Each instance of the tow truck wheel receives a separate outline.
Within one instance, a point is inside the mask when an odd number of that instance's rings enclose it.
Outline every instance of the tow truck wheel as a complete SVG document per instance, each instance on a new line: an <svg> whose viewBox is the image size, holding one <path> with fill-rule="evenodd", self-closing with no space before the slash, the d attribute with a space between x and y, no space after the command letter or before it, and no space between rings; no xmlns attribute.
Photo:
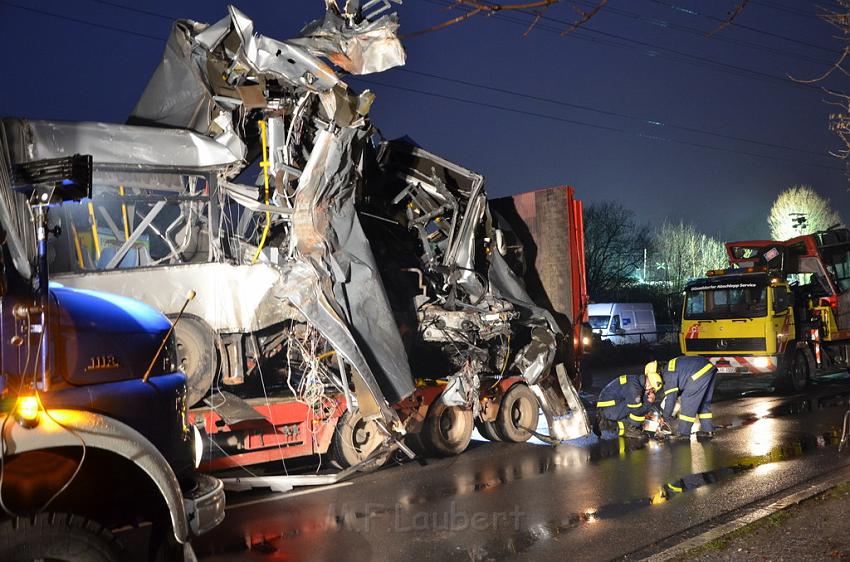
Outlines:
<svg viewBox="0 0 850 562"><path fill-rule="evenodd" d="M125 558L121 548L112 534L94 521L77 515L62 513L39 513L34 517L16 518L4 521L0 525L0 560L17 562L21 561L44 560L75 562L119 562Z"/></svg>
<svg viewBox="0 0 850 562"><path fill-rule="evenodd" d="M517 443L527 441L532 435L531 430L536 430L539 417L539 408L537 399L532 391L524 384L514 384L503 397L496 417L496 427L503 440Z"/></svg>
<svg viewBox="0 0 850 562"><path fill-rule="evenodd" d="M473 415L471 409L454 406L448 406L438 400L430 407L422 429L421 437L424 444L431 453L441 456L453 456L462 453L467 447L471 439L474 423Z"/></svg>
<svg viewBox="0 0 850 562"><path fill-rule="evenodd" d="M338 421L329 452L333 462L343 469L356 465L362 462L383 443L384 437L374 420L364 420L360 410L356 412L346 411ZM390 451L377 456L374 460L361 468L365 470L372 470L384 465L390 456Z"/></svg>
<svg viewBox="0 0 850 562"><path fill-rule="evenodd" d="M483 437L490 441L496 442L503 441L499 435L496 427L495 422L481 421L475 421L475 427Z"/></svg>
<svg viewBox="0 0 850 562"><path fill-rule="evenodd" d="M189 406L193 405L202 399L208 392L212 382L215 370L217 354L214 334L201 320L183 316L175 327L175 338L177 361L180 368L186 374Z"/></svg>
<svg viewBox="0 0 850 562"><path fill-rule="evenodd" d="M809 367L809 362L805 350L798 349L787 363L782 375L777 382L777 386L782 390L792 392L798 392L805 389L809 381L810 372Z"/></svg>

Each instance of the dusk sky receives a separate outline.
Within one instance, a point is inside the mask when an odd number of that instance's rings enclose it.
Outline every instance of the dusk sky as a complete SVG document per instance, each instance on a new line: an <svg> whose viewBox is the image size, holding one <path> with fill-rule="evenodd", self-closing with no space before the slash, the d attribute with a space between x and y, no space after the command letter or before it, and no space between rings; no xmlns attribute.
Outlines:
<svg viewBox="0 0 850 562"><path fill-rule="evenodd" d="M842 162L826 154L840 145L828 128L829 107L820 89L793 83L786 75L807 79L823 73L838 56L842 45L831 27L817 18L815 4L801 0L751 0L731 25L707 37L738 1L650 0L612 0L584 28L562 37L561 32L578 18L573 6L589 10L596 1L565 1L542 12L544 18L524 37L534 15L512 12L494 17L474 17L453 27L405 40L408 65L379 75L344 78L355 90L372 89L378 96L370 115L385 137L410 136L427 149L484 174L491 197L560 184L572 184L585 202L615 199L635 210L641 223L683 219L722 239L768 236L766 218L771 202L785 186L811 184L847 219L848 190ZM172 19L185 18L212 23L226 15L226 1L204 0L131 2L127 0L0 0L0 40L6 60L0 102L0 114L40 119L124 122L161 57ZM323 0L282 0L275 2L237 1L236 6L254 20L257 32L279 39L292 38L306 22L324 15ZM403 35L460 15L449 0L406 0L398 9ZM843 81L835 77L830 83L839 88Z"/></svg>

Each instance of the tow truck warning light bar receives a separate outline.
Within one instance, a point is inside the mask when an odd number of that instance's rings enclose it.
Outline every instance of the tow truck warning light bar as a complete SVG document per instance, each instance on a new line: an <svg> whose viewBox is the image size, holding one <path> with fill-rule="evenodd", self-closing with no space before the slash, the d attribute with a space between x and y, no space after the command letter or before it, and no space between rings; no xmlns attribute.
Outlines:
<svg viewBox="0 0 850 562"><path fill-rule="evenodd" d="M758 267L736 268L715 269L707 271L707 276L711 277L729 274L752 273L765 273L769 271L768 266L756 266Z"/></svg>

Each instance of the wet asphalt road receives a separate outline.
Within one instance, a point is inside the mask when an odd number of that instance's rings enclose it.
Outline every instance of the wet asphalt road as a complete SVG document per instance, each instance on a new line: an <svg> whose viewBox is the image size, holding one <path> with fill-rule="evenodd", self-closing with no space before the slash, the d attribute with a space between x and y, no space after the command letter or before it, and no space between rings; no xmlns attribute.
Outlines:
<svg viewBox="0 0 850 562"><path fill-rule="evenodd" d="M387 561L416 560L607 560L625 557L639 558L706 528L706 523L730 516L797 485L850 467L850 455L836 452L843 415L847 409L850 380L845 374L821 379L805 394L778 397L763 385L727 380L718 385L714 407L717 435L711 443L642 444L609 436L600 440L594 437L557 446L474 442L464 454L453 458L430 460L424 466L412 461L324 489L302 489L290 494L230 494L226 520L220 527L194 543L200 560Z"/></svg>

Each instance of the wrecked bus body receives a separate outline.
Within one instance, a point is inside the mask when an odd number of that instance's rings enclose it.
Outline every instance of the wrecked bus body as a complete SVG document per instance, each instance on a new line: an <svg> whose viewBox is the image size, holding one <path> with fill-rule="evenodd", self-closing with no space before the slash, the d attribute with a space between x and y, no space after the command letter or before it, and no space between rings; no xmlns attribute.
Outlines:
<svg viewBox="0 0 850 562"><path fill-rule="evenodd" d="M341 466L383 460L393 448L405 448L403 436L427 431L415 445L447 455L465 449L472 421L497 422L498 404L516 386L514 399L527 411L540 400L554 439L569 439L588 433L584 412L558 353L565 337L549 312L533 303L495 243L500 233L489 210L481 176L408 143L380 141L368 115L374 96L369 90L357 95L320 56L351 73L377 72L405 62L394 15L369 15L330 4L325 20L308 25L296 40L279 41L255 34L250 19L231 6L229 15L212 26L186 20L175 23L162 60L126 125L4 120L21 160L79 152L94 155L94 196L81 207L54 213L61 231L50 241L55 278L70 287L95 288L139 299L174 317L189 289L198 293L175 328L180 358L188 377L195 418L208 437L207 469L334 451ZM236 182L252 160L259 161L260 173L255 186ZM535 428L515 425L509 440L526 440Z"/></svg>

